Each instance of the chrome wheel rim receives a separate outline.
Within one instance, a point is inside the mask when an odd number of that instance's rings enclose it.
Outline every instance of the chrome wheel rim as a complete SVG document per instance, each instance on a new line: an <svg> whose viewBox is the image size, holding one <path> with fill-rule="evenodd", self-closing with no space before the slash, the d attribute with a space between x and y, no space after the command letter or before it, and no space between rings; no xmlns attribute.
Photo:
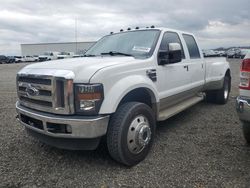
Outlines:
<svg viewBox="0 0 250 188"><path fill-rule="evenodd" d="M224 87L224 99L227 99L229 94L229 86L227 81Z"/></svg>
<svg viewBox="0 0 250 188"><path fill-rule="evenodd" d="M151 138L151 131L148 119L143 115L139 115L134 118L131 123L128 130L127 141L128 148L131 153L136 154L140 153L150 142Z"/></svg>

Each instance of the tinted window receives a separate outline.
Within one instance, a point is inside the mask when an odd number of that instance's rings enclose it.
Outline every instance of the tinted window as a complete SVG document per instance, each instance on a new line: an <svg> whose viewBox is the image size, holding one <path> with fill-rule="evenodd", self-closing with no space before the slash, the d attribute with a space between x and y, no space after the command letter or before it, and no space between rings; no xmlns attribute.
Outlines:
<svg viewBox="0 0 250 188"><path fill-rule="evenodd" d="M180 39L177 33L171 32L166 32L163 37L160 47L160 50L168 50L166 51L170 50L168 48L168 44L171 43L179 43L181 45L182 53L182 58L185 59L185 55L183 49Z"/></svg>
<svg viewBox="0 0 250 188"><path fill-rule="evenodd" d="M183 34L183 37L186 43L190 56L191 59L200 58L200 55L198 47L196 42L193 36L189 35Z"/></svg>

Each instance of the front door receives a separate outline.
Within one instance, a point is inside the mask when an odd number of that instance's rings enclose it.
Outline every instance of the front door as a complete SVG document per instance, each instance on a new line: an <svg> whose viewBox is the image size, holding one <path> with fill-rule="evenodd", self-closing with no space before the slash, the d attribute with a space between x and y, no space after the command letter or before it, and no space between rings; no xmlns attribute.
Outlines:
<svg viewBox="0 0 250 188"><path fill-rule="evenodd" d="M165 32L161 42L160 49L161 50L168 50L168 44L171 43L178 43L181 45L182 49L182 61L178 63L162 65L158 65L157 70L157 77L159 78L159 82L157 84L158 89L160 97L160 110L162 110L179 102L183 100L188 97L187 92L190 88L191 81L188 68L188 61L185 57L181 41L178 34L174 32Z"/></svg>

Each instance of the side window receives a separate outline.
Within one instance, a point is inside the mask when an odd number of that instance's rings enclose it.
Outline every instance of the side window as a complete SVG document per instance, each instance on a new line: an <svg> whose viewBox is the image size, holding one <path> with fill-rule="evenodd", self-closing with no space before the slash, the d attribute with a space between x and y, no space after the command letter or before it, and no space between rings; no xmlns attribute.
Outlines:
<svg viewBox="0 0 250 188"><path fill-rule="evenodd" d="M166 34L165 32L161 42L160 49L161 50L168 50L166 51L170 50L168 48L168 44L171 43L179 43L181 45L182 53L182 59L185 59L185 55L183 49L182 44L179 37L177 33L173 32L166 32Z"/></svg>
<svg viewBox="0 0 250 188"><path fill-rule="evenodd" d="M185 34L183 34L183 37L186 43L190 56L191 59L196 59L201 57L200 54L197 44L193 36Z"/></svg>

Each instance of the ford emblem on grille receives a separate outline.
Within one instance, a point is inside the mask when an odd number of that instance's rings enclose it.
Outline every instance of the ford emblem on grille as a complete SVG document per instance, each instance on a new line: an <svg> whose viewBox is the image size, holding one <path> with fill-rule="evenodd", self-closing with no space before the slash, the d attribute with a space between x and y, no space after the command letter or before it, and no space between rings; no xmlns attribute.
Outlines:
<svg viewBox="0 0 250 188"><path fill-rule="evenodd" d="M26 90L24 91L26 91L28 96L35 96L39 95L39 90L34 87L30 84L28 84Z"/></svg>

